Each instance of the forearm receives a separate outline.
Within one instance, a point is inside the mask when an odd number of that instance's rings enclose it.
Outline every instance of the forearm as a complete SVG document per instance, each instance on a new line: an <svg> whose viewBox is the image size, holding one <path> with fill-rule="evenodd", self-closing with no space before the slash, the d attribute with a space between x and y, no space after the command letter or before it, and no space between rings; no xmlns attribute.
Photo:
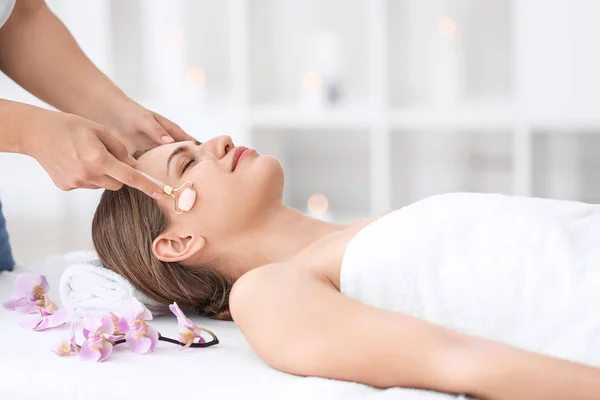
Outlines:
<svg viewBox="0 0 600 400"><path fill-rule="evenodd" d="M119 89L88 59L64 25L49 9L43 1L35 0L17 0L14 11L4 27L0 31L0 69L24 88L44 101L60 110L82 116L100 122L103 116L110 113L110 109L117 107L120 102L127 100L125 94Z"/></svg>
<svg viewBox="0 0 600 400"><path fill-rule="evenodd" d="M495 400L509 399L513 400L526 399L543 399L547 400L572 399L598 399L600 392L600 369L533 353L524 351L495 342L477 340L473 342L473 348L468 351L474 370L468 377L467 387L470 393L484 399Z"/></svg>
<svg viewBox="0 0 600 400"><path fill-rule="evenodd" d="M0 99L0 152L10 152L15 153L28 154L27 145L28 140L27 135L31 136L36 132L27 132L26 123L34 119L35 112L51 112L51 111L38 108L34 106L16 102Z"/></svg>

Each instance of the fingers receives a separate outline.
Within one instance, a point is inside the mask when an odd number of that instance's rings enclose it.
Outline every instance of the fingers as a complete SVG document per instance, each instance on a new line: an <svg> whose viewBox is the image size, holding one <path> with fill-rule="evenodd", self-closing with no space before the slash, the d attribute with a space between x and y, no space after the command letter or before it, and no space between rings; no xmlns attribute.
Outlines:
<svg viewBox="0 0 600 400"><path fill-rule="evenodd" d="M114 158L112 158L108 163L106 170L108 176L121 183L137 189L143 192L149 196L158 199L163 195L163 187L155 183L133 168L128 165L121 162Z"/></svg>
<svg viewBox="0 0 600 400"><path fill-rule="evenodd" d="M103 177L98 179L95 183L97 185L96 188L102 187L102 188L113 191L117 191L121 189L123 187L123 183L120 182L113 178L109 176L105 176Z"/></svg>
<svg viewBox="0 0 600 400"><path fill-rule="evenodd" d="M97 136L106 148L116 159L133 167L137 166L137 161L130 156L127 147L114 135L107 131L101 131L97 133Z"/></svg>
<svg viewBox="0 0 600 400"><path fill-rule="evenodd" d="M192 141L195 139L188 134L181 128L176 124L159 114L153 112L154 117L159 124L167 131L174 140L178 142L181 141Z"/></svg>
<svg viewBox="0 0 600 400"><path fill-rule="evenodd" d="M140 126L140 130L154 141L159 144L164 144L173 143L174 140L165 129L156 119L153 114L148 114L148 116L142 121Z"/></svg>

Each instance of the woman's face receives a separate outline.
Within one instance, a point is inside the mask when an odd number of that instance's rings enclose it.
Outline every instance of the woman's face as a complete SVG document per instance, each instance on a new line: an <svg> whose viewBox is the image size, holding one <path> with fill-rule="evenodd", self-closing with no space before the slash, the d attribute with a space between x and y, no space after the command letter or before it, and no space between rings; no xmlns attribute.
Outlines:
<svg viewBox="0 0 600 400"><path fill-rule="evenodd" d="M183 235L201 235L208 241L218 241L255 224L274 203L281 203L283 188L283 170L278 160L273 157L259 155L255 150L242 147L235 147L230 137L220 136L201 144L193 142L181 142L159 146L148 151L139 158L137 169L175 188L190 180L197 195L195 202L190 211L177 215L174 210L174 200L168 196L164 196L158 201L161 208L169 217L172 232Z"/></svg>

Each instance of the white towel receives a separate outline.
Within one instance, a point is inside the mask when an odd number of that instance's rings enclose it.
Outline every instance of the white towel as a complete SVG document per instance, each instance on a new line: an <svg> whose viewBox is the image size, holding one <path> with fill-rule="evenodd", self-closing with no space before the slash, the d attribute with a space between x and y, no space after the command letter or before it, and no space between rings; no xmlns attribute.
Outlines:
<svg viewBox="0 0 600 400"><path fill-rule="evenodd" d="M79 260L65 269L61 276L59 284L60 295L63 306L75 309L75 315L81 317L86 314L104 314L108 312L119 312L122 301L134 297L144 304L155 315L165 314L168 308L147 297L132 286L130 282L115 272L105 267L96 259Z"/></svg>
<svg viewBox="0 0 600 400"><path fill-rule="evenodd" d="M598 265L600 258L600 206L575 202L515 197L490 194L448 194L431 197L393 212L372 223L357 234L347 247L343 262L340 281L342 293L368 304L413 316L448 328L507 343L529 350L600 366L600 314L596 311L600 300L600 269Z"/></svg>

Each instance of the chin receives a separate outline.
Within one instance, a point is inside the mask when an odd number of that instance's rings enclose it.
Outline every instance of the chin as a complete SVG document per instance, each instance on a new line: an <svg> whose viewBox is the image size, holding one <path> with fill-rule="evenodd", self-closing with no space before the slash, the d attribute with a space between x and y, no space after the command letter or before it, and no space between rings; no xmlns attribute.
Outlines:
<svg viewBox="0 0 600 400"><path fill-rule="evenodd" d="M284 171L282 165L278 159L272 156L262 156L262 155L254 160L254 164L252 167L252 177L251 181L252 187L250 190L256 194L257 196L262 198L261 203L272 201L282 201L284 182Z"/></svg>

